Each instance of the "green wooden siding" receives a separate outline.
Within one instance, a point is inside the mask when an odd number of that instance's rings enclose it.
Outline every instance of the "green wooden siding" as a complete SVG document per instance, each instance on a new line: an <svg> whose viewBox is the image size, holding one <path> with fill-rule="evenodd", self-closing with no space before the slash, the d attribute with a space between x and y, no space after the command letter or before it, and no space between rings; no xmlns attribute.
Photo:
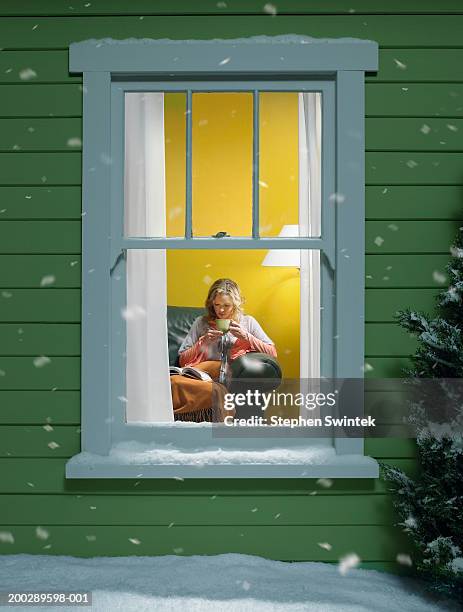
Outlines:
<svg viewBox="0 0 463 612"><path fill-rule="evenodd" d="M387 484L381 481L336 480L326 489L314 480L247 480L65 481L65 460L79 450L80 420L80 284L81 154L82 78L68 75L67 48L70 42L96 37L201 38L293 33L324 37L355 37L375 39L380 45L380 70L366 76L366 376L399 376L416 342L394 324L394 312L407 306L432 311L437 291L447 283L444 273L450 243L463 217L463 91L461 33L463 26L463 6L455 0L409 0L372 3L365 0L293 0L277 5L277 15L266 14L263 1L228 0L224 8L214 1L123 0L70 3L60 0L3 0L0 13L0 211L0 530L13 533L14 543L0 542L0 553L45 553L90 556L94 555L251 553L282 560L312 560L334 562L346 552L358 552L364 567L400 571L395 555L411 548L397 527ZM366 452L415 476L418 471L413 440L367 439ZM46 541L36 536L37 525L50 532ZM332 551L321 549L317 542L331 542Z"/></svg>

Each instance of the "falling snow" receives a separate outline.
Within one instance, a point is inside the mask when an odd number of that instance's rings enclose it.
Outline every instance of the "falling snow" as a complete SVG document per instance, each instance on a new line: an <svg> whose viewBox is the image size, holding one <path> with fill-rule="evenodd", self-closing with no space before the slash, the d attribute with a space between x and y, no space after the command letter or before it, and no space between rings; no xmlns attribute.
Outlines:
<svg viewBox="0 0 463 612"><path fill-rule="evenodd" d="M46 356L39 356L33 359L33 365L37 368L41 368L47 365L51 362L50 358Z"/></svg>
<svg viewBox="0 0 463 612"><path fill-rule="evenodd" d="M30 80L37 77L37 74L33 69L29 68L25 68L19 72L19 76L21 80Z"/></svg>
<svg viewBox="0 0 463 612"><path fill-rule="evenodd" d="M49 538L50 534L47 530L39 526L37 526L36 531L36 537L39 539L46 540Z"/></svg>
<svg viewBox="0 0 463 612"><path fill-rule="evenodd" d="M121 316L126 320L134 320L141 319L146 317L146 310L142 307L138 305L134 305L123 308L121 311Z"/></svg>
<svg viewBox="0 0 463 612"><path fill-rule="evenodd" d="M444 284L447 280L447 279L446 275L439 271L435 270L433 273L433 280L440 284Z"/></svg>
<svg viewBox="0 0 463 612"><path fill-rule="evenodd" d="M72 137L67 140L67 146L72 147L81 147L82 143L81 139L78 137Z"/></svg>
<svg viewBox="0 0 463 612"><path fill-rule="evenodd" d="M408 566L412 566L412 561L410 555L402 553L398 553L396 557L397 562L402 565Z"/></svg>
<svg viewBox="0 0 463 612"><path fill-rule="evenodd" d="M405 70L407 67L407 65L399 60L395 58L394 57L394 61L396 65L396 67L402 70Z"/></svg>
<svg viewBox="0 0 463 612"><path fill-rule="evenodd" d="M264 12L273 16L275 16L277 13L277 8L274 4L270 3L266 3L263 8Z"/></svg>
<svg viewBox="0 0 463 612"><path fill-rule="evenodd" d="M13 534L10 532L4 531L0 531L0 542L5 543L9 543L13 544L15 540Z"/></svg>
<svg viewBox="0 0 463 612"><path fill-rule="evenodd" d="M41 287L49 286L54 284L56 281L56 279L54 275L47 275L43 277L42 278L40 284Z"/></svg>
<svg viewBox="0 0 463 612"><path fill-rule="evenodd" d="M341 193L334 193L329 196L329 200L338 204L340 204L344 202L346 198L345 199L345 195Z"/></svg>
<svg viewBox="0 0 463 612"><path fill-rule="evenodd" d="M359 556L355 553L351 553L341 558L339 564L338 568L341 575L347 575L348 571L355 567L359 564L361 560Z"/></svg>

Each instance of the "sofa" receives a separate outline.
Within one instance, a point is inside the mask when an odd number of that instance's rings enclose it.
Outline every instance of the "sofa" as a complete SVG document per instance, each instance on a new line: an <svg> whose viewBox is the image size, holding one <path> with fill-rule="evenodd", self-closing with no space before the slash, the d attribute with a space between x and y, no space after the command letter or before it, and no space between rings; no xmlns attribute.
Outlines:
<svg viewBox="0 0 463 612"><path fill-rule="evenodd" d="M248 388L257 388L261 391L268 391L278 388L281 382L282 370L277 360L271 356L264 353L251 352L236 359L231 362L231 383L230 392L242 391L244 385ZM189 307L167 306L167 324L168 330L169 364L178 366L178 350L195 319L205 313L204 307Z"/></svg>

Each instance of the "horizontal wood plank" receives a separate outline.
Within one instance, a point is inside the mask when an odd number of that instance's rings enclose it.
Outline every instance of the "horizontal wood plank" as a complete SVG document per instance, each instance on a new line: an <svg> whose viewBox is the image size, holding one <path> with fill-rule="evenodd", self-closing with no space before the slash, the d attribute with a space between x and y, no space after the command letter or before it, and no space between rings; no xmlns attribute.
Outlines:
<svg viewBox="0 0 463 612"><path fill-rule="evenodd" d="M366 184L384 185L389 183L403 185L412 184L429 185L463 185L463 153L431 153L413 152L409 153L383 152L375 153L366 153L365 162Z"/></svg>
<svg viewBox="0 0 463 612"><path fill-rule="evenodd" d="M81 341L80 324L59 324L55 323L41 324L8 324L0 323L0 355L10 355L14 356L23 355L38 356L42 355L51 356L73 356L80 355L81 347Z"/></svg>
<svg viewBox="0 0 463 612"><path fill-rule="evenodd" d="M79 391L47 391L0 391L0 423L20 425L25 424L39 424L79 425L81 416L80 395Z"/></svg>
<svg viewBox="0 0 463 612"><path fill-rule="evenodd" d="M0 287L8 287L8 289L49 287L54 289L77 288L81 287L81 257L72 255L0 255Z"/></svg>
<svg viewBox="0 0 463 612"><path fill-rule="evenodd" d="M327 15L299 15L291 16L249 15L245 18L229 14L225 20L222 15L211 16L206 19L199 15L151 16L139 15L120 17L111 14L90 19L81 16L48 18L28 17L4 17L0 25L0 35L5 49L65 48L73 41L110 37L120 39L133 37L144 38L199 39L244 37L256 35L274 35L291 33L316 37L352 37L375 40L382 46L407 47L457 47L461 45L462 15L372 15L367 17L354 14L337 16Z"/></svg>
<svg viewBox="0 0 463 612"><path fill-rule="evenodd" d="M342 514L332 496L304 495L286 497L270 496L248 496L239 498L224 495L202 496L191 495L188 499L188 505L180 504L175 496L79 495L31 495L0 495L0 524L25 525L49 524L54 525L150 525L155 526L196 525L294 525L390 525L397 519L392 508L392 501L389 495L342 495Z"/></svg>
<svg viewBox="0 0 463 612"><path fill-rule="evenodd" d="M83 88L81 84L67 84L63 85L49 84L35 84L27 82L21 84L9 85L0 85L0 117L82 117L82 96Z"/></svg>
<svg viewBox="0 0 463 612"><path fill-rule="evenodd" d="M386 356L407 356L415 352L417 344L416 339L411 336L403 329L395 324L385 324L367 323L365 327L365 357Z"/></svg>
<svg viewBox="0 0 463 612"><path fill-rule="evenodd" d="M445 119L427 118L423 119L407 118L367 118L365 126L366 151L462 151L463 145L461 134L463 130L463 119ZM68 127L67 133L71 132Z"/></svg>
<svg viewBox="0 0 463 612"><path fill-rule="evenodd" d="M9 118L0 120L0 151L4 152L13 151L69 151L82 150L82 120L77 118Z"/></svg>
<svg viewBox="0 0 463 612"><path fill-rule="evenodd" d="M7 153L0 153L0 183L4 185L80 185L82 180L81 169L81 153L69 151L65 154L59 153L29 153L25 152Z"/></svg>
<svg viewBox="0 0 463 612"><path fill-rule="evenodd" d="M392 254L382 255L367 255L365 259L366 271L365 283L367 288L444 288L448 283L448 278L445 268L450 259L450 253L442 255L434 254L430 255L416 254L411 255L405 254L396 255Z"/></svg>
<svg viewBox="0 0 463 612"><path fill-rule="evenodd" d="M463 117L463 85L456 83L437 84L409 83L404 82L398 84L370 83L366 84L366 117L420 117L424 118L437 117L445 117L454 118Z"/></svg>
<svg viewBox="0 0 463 612"><path fill-rule="evenodd" d="M433 14L446 13L457 14L463 11L453 0L442 0L438 5L432 0L391 0L387 5L371 3L367 0L335 0L328 4L322 0L288 0L274 8L265 8L259 0L229 0L221 5L214 0L201 0L193 4L188 0L178 0L174 3L170 0L158 0L155 4L150 0L131 0L130 5L124 0L112 0L110 7L104 0L95 0L86 3L69 5L68 0L43 0L39 3L33 0L22 0L20 10L16 0L3 0L0 9L0 15L66 16L125 15L217 15L224 16L236 14L266 14L272 16L274 11L279 15L304 14L333 14L350 15L358 13L365 14L397 14L404 13Z"/></svg>
<svg viewBox="0 0 463 612"><path fill-rule="evenodd" d="M50 357L40 355L32 357L0 357L0 390L76 390L80 389L80 357Z"/></svg>
<svg viewBox="0 0 463 612"><path fill-rule="evenodd" d="M457 237L461 225L461 221L418 221L398 220L396 221L367 221L365 226L366 232L366 240L365 249L368 254L399 253L450 253L450 247Z"/></svg>
<svg viewBox="0 0 463 612"><path fill-rule="evenodd" d="M463 185L453 186L412 185L400 186L382 185L384 186L366 186L366 214L367 220L384 219L436 219L463 219L463 208L462 204L463 190Z"/></svg>
<svg viewBox="0 0 463 612"><path fill-rule="evenodd" d="M407 289L368 289L365 296L366 310L366 321L372 323L376 322L381 323L394 321L396 313L400 310L405 310L408 308L428 313L431 315L435 312L435 299L438 294L438 290L434 289L415 289L411 290Z"/></svg>
<svg viewBox="0 0 463 612"><path fill-rule="evenodd" d="M81 219L81 186L53 186L43 185L41 186L0 186L0 197L2 204L0 215L0 220L19 219Z"/></svg>
<svg viewBox="0 0 463 612"><path fill-rule="evenodd" d="M24 221L4 221L0 223L0 253L7 254L22 253L52 254L56 253L77 254L81 253L81 221ZM74 257L73 261L77 261Z"/></svg>
<svg viewBox="0 0 463 612"><path fill-rule="evenodd" d="M405 357L401 358L395 357L369 357L365 360L365 364L362 370L366 378L382 379L383 378L401 378L405 377L404 370L410 367L410 360Z"/></svg>
<svg viewBox="0 0 463 612"><path fill-rule="evenodd" d="M94 556L159 555L171 554L184 555L235 553L261 555L266 558L293 561L338 561L339 557L352 553L354 541L356 554L365 561L394 561L399 552L409 552L410 544L398 528L390 526L276 526L187 526L96 526L59 526L44 524L40 527L48 534L47 541L37 537L36 526L16 526L0 525L0 531L11 533L13 543L3 540L0 544L0 554L62 554L87 557ZM332 544L332 551L321 548L317 542L327 542Z"/></svg>
<svg viewBox="0 0 463 612"><path fill-rule="evenodd" d="M77 289L62 289L45 288L41 289L18 289L4 290L0 292L0 322L22 322L31 321L53 323L75 323L80 322L81 291ZM21 336L21 343L26 344L33 339L29 334L41 333L37 327L35 332L26 326L22 328L23 332L18 332L15 326L8 326L3 333L8 334L9 340L4 335L4 340L9 344L14 337ZM46 327L52 335L59 334L60 328L65 335L73 327L57 325L54 333L49 325ZM73 326L76 331L78 331L77 326Z"/></svg>

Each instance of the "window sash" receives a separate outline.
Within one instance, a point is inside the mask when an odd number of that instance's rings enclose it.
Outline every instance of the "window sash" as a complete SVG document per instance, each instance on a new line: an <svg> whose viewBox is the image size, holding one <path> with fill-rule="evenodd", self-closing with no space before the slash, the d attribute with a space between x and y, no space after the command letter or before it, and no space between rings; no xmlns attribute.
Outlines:
<svg viewBox="0 0 463 612"><path fill-rule="evenodd" d="M324 253L333 270L335 266L335 211L333 203L328 200L335 191L334 181L335 167L334 151L335 117L335 83L331 80L284 80L280 81L262 80L258 81L218 80L206 81L145 81L141 82L113 81L111 85L111 136L113 155L111 161L112 170L111 195L111 267L115 264L121 253L128 248L184 248L216 248L317 249ZM321 93L322 99L321 230L321 238L259 238L259 105L259 93L268 92L306 92ZM155 237L145 238L125 237L124 229L124 97L126 92L154 92L187 93L186 132L186 187L185 238L175 238ZM217 92L253 92L253 142L252 237L228 237L224 239L192 237L192 94L198 92Z"/></svg>
<svg viewBox="0 0 463 612"><path fill-rule="evenodd" d="M126 259L124 255L128 249L298 249L315 249L321 252L320 271L320 300L323 307L320 313L321 359L320 368L321 376L334 378L334 349L335 321L334 277L335 259L335 206L329 195L335 192L334 176L335 152L335 87L332 81L276 81L242 82L238 81L180 82L113 82L111 97L112 183L111 206L111 281L112 304L111 313L111 400L113 419L113 435L120 440L141 436L140 427L125 422L125 404L117 399L126 395L126 363L125 359L126 321L120 314L126 303ZM258 121L258 107L253 104L253 236L217 238L192 236L191 181L191 111L191 98L192 92L239 91L253 92L254 102L262 91L317 92L322 94L322 125L321 146L322 150L321 179L321 237L265 238L258 237L258 179L258 156L259 136L255 126ZM186 212L185 237L168 238L164 237L124 237L124 100L125 92L187 92L187 116ZM309 316L309 304L306 311L300 316ZM160 428L165 432L168 425L164 424ZM157 427L147 424L150 431Z"/></svg>

